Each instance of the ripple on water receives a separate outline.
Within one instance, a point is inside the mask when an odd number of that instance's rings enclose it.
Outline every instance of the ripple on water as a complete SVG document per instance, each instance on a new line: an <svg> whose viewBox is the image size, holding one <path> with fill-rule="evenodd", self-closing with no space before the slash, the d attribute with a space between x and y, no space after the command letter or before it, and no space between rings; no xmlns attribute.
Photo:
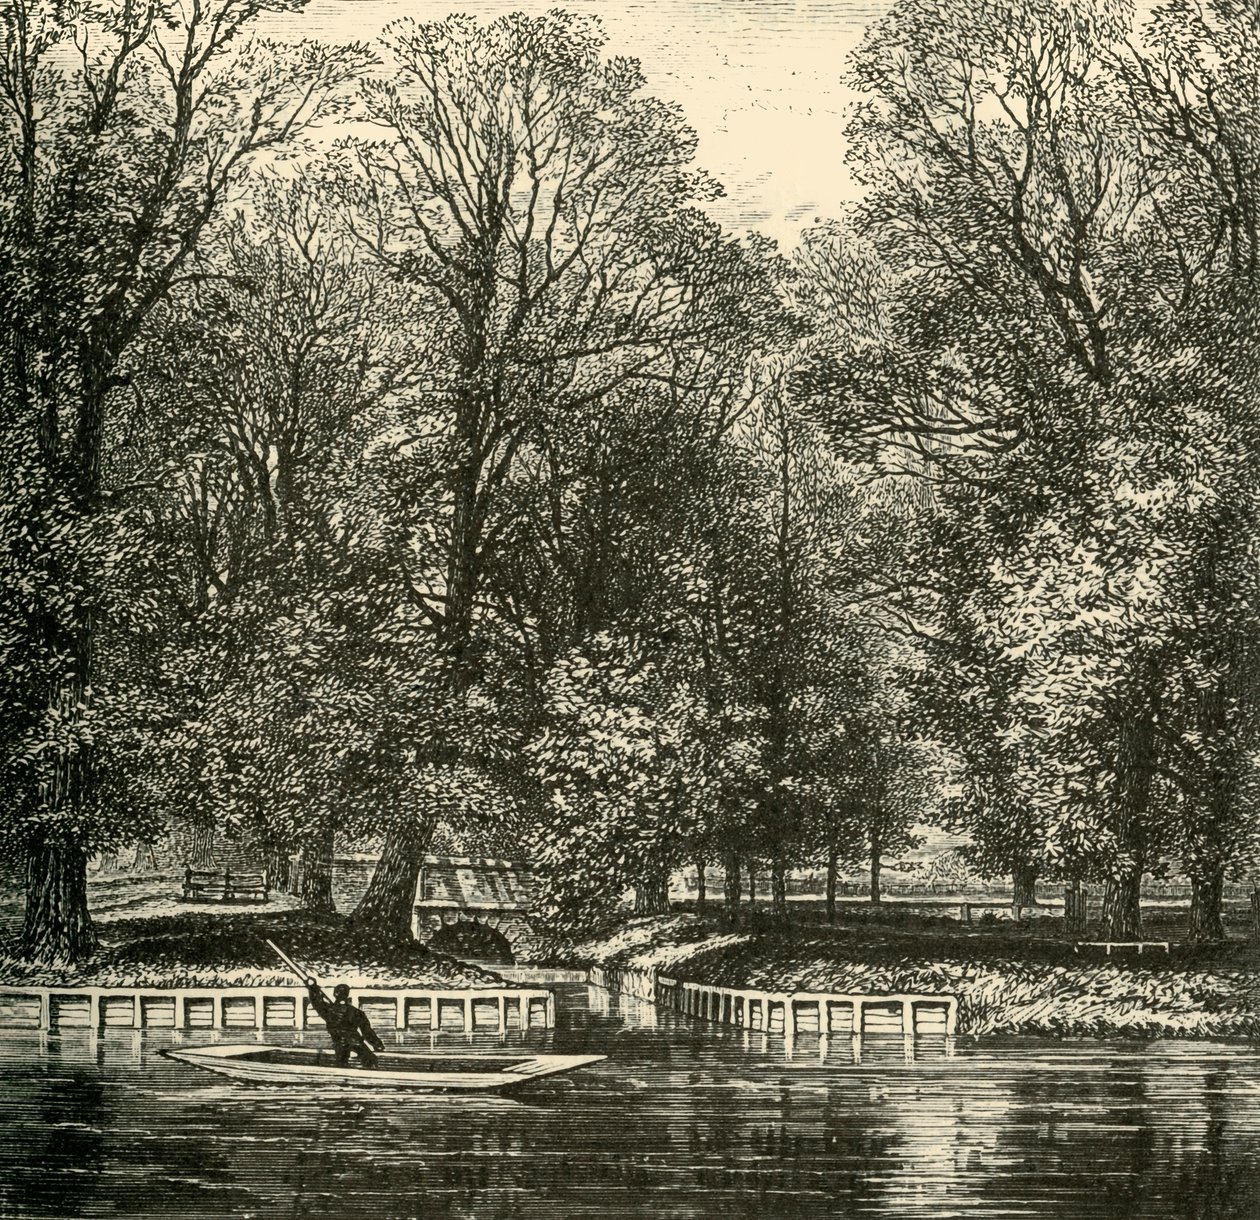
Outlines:
<svg viewBox="0 0 1260 1220"><path fill-rule="evenodd" d="M610 1055L606 1063L505 1096L451 1097L343 1088L312 1090L234 1085L156 1055L162 1039L120 1042L104 1055L75 1044L0 1058L6 1105L0 1116L0 1211L4 1216L255 1217L532 1217L817 1216L846 1214L880 1217L1017 1216L1106 1220L1253 1217L1260 1188L1260 1055L1247 1045L1053 1043L1023 1038L915 1049L910 1063L900 1042L854 1061L848 1040L803 1040L789 1052L781 1039L666 1019L655 1030L623 1024L615 1013L588 1020L586 987L561 988L564 1026L530 1045ZM1202 1195L1205 1205L1191 1212L1187 1200Z"/></svg>

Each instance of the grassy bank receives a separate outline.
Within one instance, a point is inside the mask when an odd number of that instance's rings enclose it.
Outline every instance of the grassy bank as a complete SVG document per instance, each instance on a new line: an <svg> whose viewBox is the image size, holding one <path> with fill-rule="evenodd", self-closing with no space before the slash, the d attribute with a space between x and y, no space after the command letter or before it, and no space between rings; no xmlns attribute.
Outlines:
<svg viewBox="0 0 1260 1220"><path fill-rule="evenodd" d="M758 928L727 932L685 915L635 921L607 935L575 947L580 961L653 969L683 980L778 991L828 991L866 993L948 993L959 997L959 1034L1033 1034L1081 1037L1260 1037L1260 976L1247 946L1188 951L1165 958L1090 960L1073 957L1071 947L1003 934L992 937L876 929Z"/></svg>
<svg viewBox="0 0 1260 1220"><path fill-rule="evenodd" d="M338 914L321 916L302 911L247 912L209 915L198 912L116 919L101 925L102 947L90 961L73 968L36 967L13 958L0 958L0 984L111 986L192 987L294 985L297 981L264 942L271 939L325 984L345 981L358 986L376 984L422 988L464 988L496 985L502 981L492 972L425 949L415 943L369 937Z"/></svg>

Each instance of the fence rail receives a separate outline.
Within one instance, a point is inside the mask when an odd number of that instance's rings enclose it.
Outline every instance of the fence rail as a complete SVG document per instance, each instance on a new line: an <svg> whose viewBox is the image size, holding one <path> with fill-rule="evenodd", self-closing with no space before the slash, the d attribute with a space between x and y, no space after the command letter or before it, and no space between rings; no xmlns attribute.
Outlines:
<svg viewBox="0 0 1260 1220"><path fill-rule="evenodd" d="M894 994L860 994L821 992L777 992L748 988L732 988L693 982L685 982L659 975L655 970L591 967L589 982L610 991L625 993L694 1017L794 1038L801 1033L864 1035L886 1033L912 1037L916 1035L954 1035L957 1019L957 999L952 995Z"/></svg>
<svg viewBox="0 0 1260 1220"><path fill-rule="evenodd" d="M941 878L934 883L926 880L895 880L883 878L880 885L881 895L892 897L921 896L981 896L995 899L1012 897L1010 881L986 881L976 878L960 881ZM1145 879L1142 886L1142 899L1188 899L1193 895L1190 882L1157 881ZM791 897L825 898L825 881L820 879L787 878L785 892ZM869 880L837 880L836 898L870 897ZM1223 885L1223 897L1232 900L1247 900L1252 890L1251 883L1230 882ZM1039 900L1060 901L1064 892L1062 885L1040 882L1035 889ZM723 900L723 885L720 876L715 880L711 875L706 885L706 899L720 905ZM683 889L689 898L696 895L696 877L689 875L684 877ZM758 901L769 901L768 886L758 890ZM741 892L741 899L746 899L746 887Z"/></svg>
<svg viewBox="0 0 1260 1220"><path fill-rule="evenodd" d="M304 989L291 987L239 988L196 988L0 987L0 1031L20 1029L40 1030L121 1028L302 1030L324 1026ZM351 988L351 996L377 1029L418 1029L468 1033L549 1028L555 1025L555 998L551 991L539 988L437 990L406 988Z"/></svg>

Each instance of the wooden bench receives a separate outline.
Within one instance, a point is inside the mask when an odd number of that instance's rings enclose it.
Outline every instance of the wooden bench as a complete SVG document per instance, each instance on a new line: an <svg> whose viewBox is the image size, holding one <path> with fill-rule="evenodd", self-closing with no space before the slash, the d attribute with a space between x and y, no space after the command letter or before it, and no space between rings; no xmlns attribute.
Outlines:
<svg viewBox="0 0 1260 1220"><path fill-rule="evenodd" d="M967 900L959 903L959 921L965 924L971 924L973 914L998 913L1008 914L1013 922L1021 922L1025 912L1035 914L1041 909L1036 906L1018 906L1009 902L976 902Z"/></svg>
<svg viewBox="0 0 1260 1220"><path fill-rule="evenodd" d="M213 871L195 870L189 867L185 869L183 888L183 899L191 901L203 900L211 896L210 891L217 890L221 893L223 874Z"/></svg>
<svg viewBox="0 0 1260 1220"><path fill-rule="evenodd" d="M251 900L269 902L269 882L264 873L232 873L229 869L222 872L198 870L189 867L184 870L183 897L186 901L218 900L222 901Z"/></svg>
<svg viewBox="0 0 1260 1220"><path fill-rule="evenodd" d="M264 902L269 901L269 889L268 880L263 873L243 873L235 874L225 873L224 892L224 901L230 901L243 898Z"/></svg>
<svg viewBox="0 0 1260 1220"><path fill-rule="evenodd" d="M1100 941L1096 942L1076 941L1073 945L1074 952L1079 954L1082 948L1091 949L1105 948L1106 956L1110 957L1113 949L1136 949L1138 956L1142 955L1144 949L1161 949L1166 954L1170 954L1170 943L1166 941L1148 941L1116 942Z"/></svg>

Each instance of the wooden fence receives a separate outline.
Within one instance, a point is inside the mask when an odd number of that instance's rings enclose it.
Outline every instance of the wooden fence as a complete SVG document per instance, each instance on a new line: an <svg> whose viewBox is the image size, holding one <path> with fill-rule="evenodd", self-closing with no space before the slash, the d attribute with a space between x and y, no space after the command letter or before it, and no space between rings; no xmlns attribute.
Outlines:
<svg viewBox="0 0 1260 1220"><path fill-rule="evenodd" d="M303 988L287 987L198 989L55 987L4 987L0 989L0 1031L12 1029L52 1030L76 1028L305 1030L324 1026ZM555 1025L555 998L549 990L531 988L446 990L422 990L407 988L352 988L351 997L377 1029L446 1031L468 1033L549 1028Z"/></svg>
<svg viewBox="0 0 1260 1220"><path fill-rule="evenodd" d="M624 970L599 966L591 968L589 982L611 991L626 993L693 1017L791 1037L804 1033L865 1035L869 1034L932 1035L953 1036L957 1019L957 998L951 995L861 994L822 992L776 992L746 988L731 988L671 979L649 970Z"/></svg>

